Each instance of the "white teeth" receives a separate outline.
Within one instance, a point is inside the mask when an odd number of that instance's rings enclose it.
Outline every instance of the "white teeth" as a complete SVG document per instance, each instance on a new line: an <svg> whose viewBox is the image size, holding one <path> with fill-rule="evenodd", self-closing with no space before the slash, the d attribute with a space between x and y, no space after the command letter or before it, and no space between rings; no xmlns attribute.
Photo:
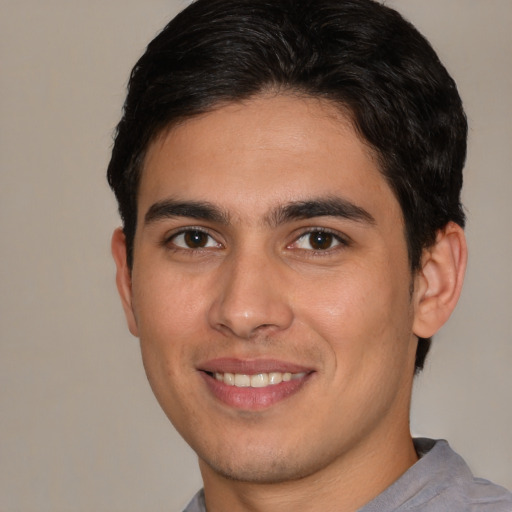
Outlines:
<svg viewBox="0 0 512 512"><path fill-rule="evenodd" d="M234 381L234 385L237 387L250 387L251 385L251 379L249 375L241 374L235 374Z"/></svg>
<svg viewBox="0 0 512 512"><path fill-rule="evenodd" d="M264 387L268 385L269 383L269 378L268 374L259 374L255 375L252 375L250 379L250 383L251 387L255 388L260 387Z"/></svg>
<svg viewBox="0 0 512 512"><path fill-rule="evenodd" d="M278 384L282 382L282 374L277 372L273 372L269 374L269 384L271 385Z"/></svg>
<svg viewBox="0 0 512 512"><path fill-rule="evenodd" d="M220 381L229 386L260 388L279 384L282 382L287 382L294 379L299 379L305 376L306 372L297 373L293 374L289 372L281 373L282 372L261 373L252 375L215 372L214 376L216 380Z"/></svg>

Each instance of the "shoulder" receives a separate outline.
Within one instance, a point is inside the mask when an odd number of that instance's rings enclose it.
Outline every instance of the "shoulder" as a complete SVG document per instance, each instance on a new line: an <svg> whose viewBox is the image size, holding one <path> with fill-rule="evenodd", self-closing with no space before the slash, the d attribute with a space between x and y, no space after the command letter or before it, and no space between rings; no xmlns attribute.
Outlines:
<svg viewBox="0 0 512 512"><path fill-rule="evenodd" d="M420 458L417 463L413 466L392 485L374 500L360 510L360 512L498 512L512 512L512 494L507 490L486 480L474 477L464 460L452 450L445 440L415 439L416 450Z"/></svg>
<svg viewBox="0 0 512 512"><path fill-rule="evenodd" d="M431 469L435 469L436 466L449 468L449 473L445 475L445 484L443 489L440 482L436 482L440 489L439 502L446 501L446 505L453 506L456 511L455 505L460 506L460 510L466 512L512 512L512 494L506 489L487 480L480 478L475 478L464 460L452 450L445 440L434 441L431 452L432 464Z"/></svg>
<svg viewBox="0 0 512 512"><path fill-rule="evenodd" d="M512 512L512 493L506 489L484 479L478 478L474 478L465 485L461 486L461 501L466 501L468 508L468 512Z"/></svg>
<svg viewBox="0 0 512 512"><path fill-rule="evenodd" d="M476 512L512 512L512 494L504 488L481 478L475 478L463 458L452 450L448 443L443 440L434 441L426 439L417 439L415 444L421 457L417 465L424 470L424 478L431 484L433 509L426 504L425 511Z"/></svg>

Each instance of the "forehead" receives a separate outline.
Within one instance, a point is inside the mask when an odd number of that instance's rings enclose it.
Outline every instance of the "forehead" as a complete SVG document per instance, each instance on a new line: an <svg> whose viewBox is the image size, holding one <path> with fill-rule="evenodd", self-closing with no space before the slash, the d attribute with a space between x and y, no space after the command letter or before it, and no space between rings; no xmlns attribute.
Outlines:
<svg viewBox="0 0 512 512"><path fill-rule="evenodd" d="M393 195L377 164L377 158L356 132L348 115L328 101L315 98L286 95L262 96L243 102L224 105L208 113L190 119L163 132L148 148L139 191L139 213L143 215L154 202L173 196L222 204L228 209L261 213L284 202L307 200L312 196L321 197L336 195L348 197L351 201L367 201L370 196L393 200Z"/></svg>

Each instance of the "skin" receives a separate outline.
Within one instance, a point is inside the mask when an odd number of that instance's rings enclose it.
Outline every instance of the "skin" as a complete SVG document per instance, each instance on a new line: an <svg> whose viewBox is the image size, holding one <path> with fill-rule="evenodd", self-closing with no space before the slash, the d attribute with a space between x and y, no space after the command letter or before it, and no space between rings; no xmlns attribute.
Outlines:
<svg viewBox="0 0 512 512"><path fill-rule="evenodd" d="M266 95L238 104L228 104L164 132L149 148L140 185L133 269L127 268L123 231L114 232L113 252L118 268L117 282L131 332L140 338L144 366L154 393L170 420L199 456L208 510L239 510L356 510L389 486L417 460L409 431L409 413L417 336L431 336L448 317L458 298L465 264L465 245L461 229L451 224L439 235L435 246L425 252L421 271L411 276L401 209L369 150L343 115L332 105L321 100L284 95ZM297 365L308 372L298 389L275 401L227 403L214 393L204 370L206 364L221 359L251 364L262 360ZM357 215L307 213L296 219L282 214L289 205L329 199L356 207ZM178 216L154 207L169 201L208 204L218 215L194 219L182 208Z"/></svg>

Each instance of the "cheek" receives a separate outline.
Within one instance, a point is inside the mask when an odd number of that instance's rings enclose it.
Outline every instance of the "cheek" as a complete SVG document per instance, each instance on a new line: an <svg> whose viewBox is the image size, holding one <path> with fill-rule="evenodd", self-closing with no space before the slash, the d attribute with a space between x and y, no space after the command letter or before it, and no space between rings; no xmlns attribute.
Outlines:
<svg viewBox="0 0 512 512"><path fill-rule="evenodd" d="M198 281L176 273L171 274L163 272L146 272L134 276L133 295L133 304L137 323L144 366L151 385L160 402L172 400L173 390L184 387L180 392L186 392L185 383L194 371L189 360L192 347L199 342L208 338L202 318L206 318L204 289Z"/></svg>
<svg viewBox="0 0 512 512"><path fill-rule="evenodd" d="M149 383L160 405L173 424L179 429L183 418L191 414L191 405L197 401L190 383L197 377L194 367L190 364L191 350L199 341L207 339L207 334L200 319L204 317L204 290L195 281L175 273L171 274L163 272L146 272L134 277L134 306L139 332L142 360Z"/></svg>
<svg viewBox="0 0 512 512"><path fill-rule="evenodd" d="M372 364L382 366L382 361L396 360L398 353L406 349L412 324L412 310L409 297L409 288L410 274L402 271L399 276L390 265L375 265L371 267L356 266L329 276L324 282L316 282L314 286L305 286L299 315L308 326L317 333L332 352L337 365L342 367Z"/></svg>
<svg viewBox="0 0 512 512"><path fill-rule="evenodd" d="M206 317L205 307L206 296L203 282L199 279L194 279L182 273L174 272L155 272L140 275L134 282L134 308L142 341L148 340L152 343L160 343L178 345L181 338L194 330L201 325L201 319Z"/></svg>

